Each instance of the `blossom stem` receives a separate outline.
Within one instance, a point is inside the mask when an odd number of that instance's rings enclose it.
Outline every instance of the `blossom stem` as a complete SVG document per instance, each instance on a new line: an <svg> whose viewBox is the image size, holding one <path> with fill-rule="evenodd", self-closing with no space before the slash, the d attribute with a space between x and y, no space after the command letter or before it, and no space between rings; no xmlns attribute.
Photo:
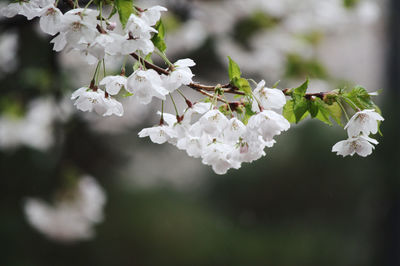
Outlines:
<svg viewBox="0 0 400 266"><path fill-rule="evenodd" d="M103 25L102 8L103 10L102 1L100 1L99 8L100 23L101 28Z"/></svg>
<svg viewBox="0 0 400 266"><path fill-rule="evenodd" d="M86 10L90 5L93 1L94 0L90 0L87 4L84 9L85 12Z"/></svg>
<svg viewBox="0 0 400 266"><path fill-rule="evenodd" d="M173 65L170 61L165 54L165 53L162 52L157 49L157 50L154 51L158 54L156 55L159 55L165 62L166 63L170 66L174 66Z"/></svg>
<svg viewBox="0 0 400 266"><path fill-rule="evenodd" d="M97 84L97 83L96 79L100 64L101 64L101 61L99 61L97 65L94 73L92 81L93 80L94 80L96 84Z"/></svg>
<svg viewBox="0 0 400 266"><path fill-rule="evenodd" d="M340 99L337 99L337 102L345 115L345 116L347 120L348 121L349 121L349 117L344 107L340 101Z"/></svg>
<svg viewBox="0 0 400 266"><path fill-rule="evenodd" d="M164 122L164 100L162 100L161 113L160 124L161 126Z"/></svg>
<svg viewBox="0 0 400 266"><path fill-rule="evenodd" d="M350 105L354 110L358 112L361 111L359 107L358 109L358 107L352 100L347 97L343 98L349 103L350 103Z"/></svg>
<svg viewBox="0 0 400 266"><path fill-rule="evenodd" d="M103 67L103 74L105 78L106 76L106 69L105 64L105 60L104 57L102 61Z"/></svg>
<svg viewBox="0 0 400 266"><path fill-rule="evenodd" d="M177 117L179 117L179 113L175 102L173 97L171 93L169 93L169 95L173 104L176 114Z"/></svg>

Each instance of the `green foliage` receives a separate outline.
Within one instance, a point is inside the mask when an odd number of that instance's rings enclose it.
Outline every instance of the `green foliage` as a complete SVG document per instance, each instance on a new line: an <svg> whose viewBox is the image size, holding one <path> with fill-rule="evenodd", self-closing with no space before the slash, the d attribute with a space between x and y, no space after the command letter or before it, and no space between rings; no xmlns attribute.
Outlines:
<svg viewBox="0 0 400 266"><path fill-rule="evenodd" d="M133 0L115 0L114 3L119 15L120 21L123 26L124 29L131 14L134 13Z"/></svg>
<svg viewBox="0 0 400 266"><path fill-rule="evenodd" d="M288 101L284 107L283 112L284 117L291 123L298 123L310 115L311 117L319 120L329 125L333 125L331 119L340 125L342 125L341 121L342 111L339 105L335 102L328 104L318 97L306 98L306 93L308 86L309 81L308 80L297 88L291 90L292 100Z"/></svg>
<svg viewBox="0 0 400 266"><path fill-rule="evenodd" d="M366 89L360 86L356 86L350 91L346 93L342 94L342 98L355 110L359 109L363 110L364 109L374 109L377 107L376 106L371 99L371 97Z"/></svg>
<svg viewBox="0 0 400 266"><path fill-rule="evenodd" d="M295 118L296 123L297 123L302 120L304 115L306 115L307 112L309 108L309 104L307 100L305 99L305 95L308 88L309 80L307 79L302 85L292 91L293 105L293 110Z"/></svg>
<svg viewBox="0 0 400 266"><path fill-rule="evenodd" d="M240 68L236 62L229 57L228 56L229 62L229 73L230 83L236 87L247 95L251 95L252 93L252 89L248 80L244 78L241 77L241 72Z"/></svg>
<svg viewBox="0 0 400 266"><path fill-rule="evenodd" d="M245 113L244 118L242 122L245 124L247 124L249 119L250 119L251 116L255 115L255 111L254 113L252 109L252 104L251 102L247 102L247 104L246 102L244 106L245 108Z"/></svg>
<svg viewBox="0 0 400 266"><path fill-rule="evenodd" d="M232 81L236 79L240 79L241 77L241 73L240 68L236 62L229 57L228 56L229 62L229 75L230 81Z"/></svg>
<svg viewBox="0 0 400 266"><path fill-rule="evenodd" d="M317 111L314 117L319 120L329 125L333 125L331 119L337 123L337 124L342 125L341 119L342 115L342 111L340 107L336 102L331 105L326 104L325 102L318 98L316 98L312 103L312 104Z"/></svg>
<svg viewBox="0 0 400 266"><path fill-rule="evenodd" d="M156 48L161 52L164 53L167 47L164 39L165 37L165 28L163 24L162 20L159 20L155 26L155 29L159 32L153 36L151 40Z"/></svg>
<svg viewBox="0 0 400 266"><path fill-rule="evenodd" d="M291 123L297 123L305 119L309 114L308 110L304 113L302 117L298 120L296 118L294 111L294 100L290 100L286 102L286 104L283 109L283 116Z"/></svg>

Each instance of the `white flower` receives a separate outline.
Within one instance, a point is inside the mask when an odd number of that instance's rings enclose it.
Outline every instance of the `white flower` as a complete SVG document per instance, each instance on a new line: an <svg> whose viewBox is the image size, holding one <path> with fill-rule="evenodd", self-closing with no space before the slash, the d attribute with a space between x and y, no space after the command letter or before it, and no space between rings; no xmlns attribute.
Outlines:
<svg viewBox="0 0 400 266"><path fill-rule="evenodd" d="M52 5L43 9L40 19L40 26L43 32L48 33L46 34L54 35L59 32L62 21L63 15L61 11L53 5Z"/></svg>
<svg viewBox="0 0 400 266"><path fill-rule="evenodd" d="M66 33L62 32L61 33L51 40L51 41L49 42L54 44L53 50L57 52L59 52L63 50L67 44L66 35Z"/></svg>
<svg viewBox="0 0 400 266"><path fill-rule="evenodd" d="M225 130L223 132L224 136L224 140L236 143L239 139L241 137L246 133L246 126L243 124L244 123L236 118L233 118L229 120L229 123Z"/></svg>
<svg viewBox="0 0 400 266"><path fill-rule="evenodd" d="M62 21L60 25L60 30L63 34L67 45L73 48L79 43L84 43L91 44L100 33L96 30L97 22L97 17L100 13L98 11L90 9L82 9L80 8L71 10L64 14Z"/></svg>
<svg viewBox="0 0 400 266"><path fill-rule="evenodd" d="M13 17L17 15L21 9L21 4L19 3L12 3L0 9L0 13L1 15L9 18Z"/></svg>
<svg viewBox="0 0 400 266"><path fill-rule="evenodd" d="M215 136L222 132L228 125L229 121L225 115L223 114L218 110L211 110L207 112L206 112L199 120L202 130L207 133L211 135Z"/></svg>
<svg viewBox="0 0 400 266"><path fill-rule="evenodd" d="M146 104L150 103L153 97L156 97L160 99L165 100L165 96L169 92L162 86L162 82L160 77L156 71L150 69L148 70L137 70L127 79L126 90L134 94L134 97L138 99L142 104Z"/></svg>
<svg viewBox="0 0 400 266"><path fill-rule="evenodd" d="M376 134L378 130L378 121L383 121L384 119L383 117L374 110L372 109L368 109L366 110L360 111L355 114L349 121L345 127L347 130L349 137L353 137L357 136L361 133L367 136L371 133Z"/></svg>
<svg viewBox="0 0 400 266"><path fill-rule="evenodd" d="M104 85L106 89L106 92L111 95L115 95L118 94L121 89L121 88L126 86L127 78L124 76L119 75L115 76L108 76L102 79L99 84L102 85Z"/></svg>
<svg viewBox="0 0 400 266"><path fill-rule="evenodd" d="M104 99L105 99L105 95L103 91L99 89L95 91L92 90L86 87L83 87L78 89L72 94L71 99L72 100L76 100L74 104L77 108L78 109L84 112L89 111L87 112L92 112L93 110L100 115L103 115L107 110Z"/></svg>
<svg viewBox="0 0 400 266"><path fill-rule="evenodd" d="M183 138L179 138L176 145L178 149L185 150L189 156L196 158L197 158L201 157L203 149L203 145L202 141L199 137L195 137L188 135L187 136Z"/></svg>
<svg viewBox="0 0 400 266"><path fill-rule="evenodd" d="M194 76L190 68L189 67L195 66L195 62L193 60L189 59L181 59L183 60L179 60L175 63L174 64L174 68L172 72L168 75L162 75L163 81L165 86L169 92L172 92L180 87L180 86L185 85L192 83L192 77Z"/></svg>
<svg viewBox="0 0 400 266"><path fill-rule="evenodd" d="M122 104L110 96L104 98L104 102L106 109L105 114L104 112L103 116L109 116L114 115L119 116L123 116L124 112L124 110Z"/></svg>
<svg viewBox="0 0 400 266"><path fill-rule="evenodd" d="M265 154L264 150L266 146L266 142L264 141L260 135L252 134L249 133L244 136L244 138L239 141L232 155L232 159L241 162L245 162L249 163L260 158L265 155Z"/></svg>
<svg viewBox="0 0 400 266"><path fill-rule="evenodd" d="M104 59L106 52L106 47L112 44L114 40L112 37L107 34L99 34L91 43L83 40L79 41L77 45L74 46L74 49L80 51L81 55L83 55L88 64L92 65L97 63L103 59Z"/></svg>
<svg viewBox="0 0 400 266"><path fill-rule="evenodd" d="M123 55L128 55L137 51L141 51L142 53L147 55L148 54L154 51L154 46L153 42L149 39L143 39L145 38L137 39L130 39L127 35L126 38L120 43L120 47L118 47L117 54L119 53Z"/></svg>
<svg viewBox="0 0 400 266"><path fill-rule="evenodd" d="M210 110L211 110L212 103L201 102L197 102L199 103L194 103L191 108L192 108L193 111L198 114L203 114Z"/></svg>
<svg viewBox="0 0 400 266"><path fill-rule="evenodd" d="M151 33L157 33L157 31L148 24L142 19L138 17L134 14L131 14L126 24L125 30L131 38L136 39L134 40L141 39L150 39L151 37Z"/></svg>
<svg viewBox="0 0 400 266"><path fill-rule="evenodd" d="M281 115L273 111L269 110L264 110L264 111L252 116L249 120L247 125L248 129L254 133L256 132L261 135L264 141L268 142L272 141L274 136L279 135L283 131L287 131L290 127L290 123Z"/></svg>
<svg viewBox="0 0 400 266"><path fill-rule="evenodd" d="M26 201L24 208L25 215L29 223L36 229L52 240L63 242L70 242L89 239L94 236L93 225L103 220L103 210L106 199L103 189L99 185L91 176L85 176L79 180L77 188L73 192L73 197L65 197L60 199L52 206L39 199L31 198Z"/></svg>
<svg viewBox="0 0 400 266"><path fill-rule="evenodd" d="M286 100L285 96L281 90L277 89L270 89L265 87L265 82L263 79L257 86L253 93L256 98L260 103L262 108L267 109L281 109L286 104ZM258 103L257 101L253 101L253 105L256 104L255 108L253 107L253 111L258 111Z"/></svg>
<svg viewBox="0 0 400 266"><path fill-rule="evenodd" d="M354 137L350 137L349 139L341 141L335 144L332 148L332 152L337 152L338 155L342 155L344 157L349 155L352 156L356 153L361 156L365 157L371 154L374 148L374 144L379 144L376 140L363 135L361 135Z"/></svg>
<svg viewBox="0 0 400 266"><path fill-rule="evenodd" d="M142 19L150 26L152 26L156 24L159 20L161 16L161 12L163 12L167 11L167 8L160 6L156 5L158 6L154 6L147 9L142 13L141 14L141 19Z"/></svg>
<svg viewBox="0 0 400 266"><path fill-rule="evenodd" d="M204 147L202 154L202 163L207 165L211 165L215 173L220 175L225 174L231 168L239 168L240 164L236 163L229 158L232 151L233 147L224 143L218 141L218 140L214 140Z"/></svg>
<svg viewBox="0 0 400 266"><path fill-rule="evenodd" d="M71 100L76 100L74 104L78 109L84 112L88 111L89 112L95 111L98 115L108 116L113 115L122 116L124 112L122 104L110 96L105 94L101 89L92 90L86 87L81 88L76 90L71 96Z"/></svg>
<svg viewBox="0 0 400 266"><path fill-rule="evenodd" d="M159 126L142 129L138 134L140 138L146 137L150 137L151 141L158 144L162 144L170 140L171 139L176 137L176 133L175 132L170 126L166 125L161 125Z"/></svg>
<svg viewBox="0 0 400 266"><path fill-rule="evenodd" d="M0 10L1 14L7 17L12 17L18 14L25 16L29 20L33 19L33 18L41 15L42 14L42 10L44 7L54 3L54 1L50 0L24 0L26 1L21 1L16 3L12 3L5 7Z"/></svg>

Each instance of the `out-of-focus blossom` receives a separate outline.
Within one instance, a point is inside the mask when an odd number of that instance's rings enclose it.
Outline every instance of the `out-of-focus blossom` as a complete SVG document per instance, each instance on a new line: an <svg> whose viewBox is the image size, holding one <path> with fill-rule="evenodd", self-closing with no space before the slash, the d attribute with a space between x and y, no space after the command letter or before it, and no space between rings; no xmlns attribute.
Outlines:
<svg viewBox="0 0 400 266"><path fill-rule="evenodd" d="M33 198L29 198L25 203L24 209L26 217L31 226L52 240L60 242L71 242L81 240L86 240L92 238L95 234L93 226L103 220L103 208L106 201L106 196L103 190L93 177L87 176L83 176L79 181L75 190L59 199L52 206L39 199Z"/></svg>

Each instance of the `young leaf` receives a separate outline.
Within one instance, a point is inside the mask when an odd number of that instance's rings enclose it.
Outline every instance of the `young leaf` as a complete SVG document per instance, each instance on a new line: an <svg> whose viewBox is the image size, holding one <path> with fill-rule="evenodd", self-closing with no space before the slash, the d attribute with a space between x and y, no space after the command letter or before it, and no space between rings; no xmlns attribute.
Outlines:
<svg viewBox="0 0 400 266"><path fill-rule="evenodd" d="M250 102L246 102L248 103L245 103L245 114L243 122L245 124L247 124L249 119L250 119L251 115L252 116L256 114L252 111L252 104Z"/></svg>
<svg viewBox="0 0 400 266"><path fill-rule="evenodd" d="M308 116L309 102L304 98L300 99L302 100L294 100L294 102L293 111L295 116L296 122L297 123L304 119L303 116L307 114Z"/></svg>
<svg viewBox="0 0 400 266"><path fill-rule="evenodd" d="M342 121L342 110L337 102L336 102L331 105L325 104L326 107L329 112L331 117L338 125L343 126Z"/></svg>
<svg viewBox="0 0 400 266"><path fill-rule="evenodd" d="M306 111L301 118L297 122L296 117L294 111L294 101L292 100L288 100L290 101L287 101L285 106L283 108L283 115L290 123L294 123L299 122L306 118L309 114L309 113L310 112Z"/></svg>
<svg viewBox="0 0 400 266"><path fill-rule="evenodd" d="M120 21L123 26L124 29L131 14L134 13L133 2L133 0L115 0L114 2L119 15Z"/></svg>
<svg viewBox="0 0 400 266"><path fill-rule="evenodd" d="M343 97L346 102L353 108L356 109L355 107L362 109L374 109L376 105L372 102L371 97L367 90L360 86L356 86L349 92L344 94Z"/></svg>
<svg viewBox="0 0 400 266"><path fill-rule="evenodd" d="M247 95L251 95L252 91L250 84L247 79L243 78L236 78L232 80L233 85L235 86L241 91L247 94Z"/></svg>
<svg viewBox="0 0 400 266"><path fill-rule="evenodd" d="M237 63L230 58L232 57L228 57L229 61L229 75L230 81L235 81L233 80L240 79L241 77L241 72L239 67Z"/></svg>
<svg viewBox="0 0 400 266"><path fill-rule="evenodd" d="M327 106L321 99L317 98L318 99L315 99L314 103L317 107L318 111L317 115L315 117L319 120L329 125L332 125L332 123L329 118L330 118L330 113L326 106Z"/></svg>
<svg viewBox="0 0 400 266"><path fill-rule="evenodd" d="M309 82L308 78L302 85L297 88L294 89L293 92L294 95L300 97L304 97L308 88Z"/></svg>
<svg viewBox="0 0 400 266"><path fill-rule="evenodd" d="M315 118L318 114L320 106L319 105L317 101L315 100L310 100L309 103L309 111L312 118Z"/></svg>
<svg viewBox="0 0 400 266"><path fill-rule="evenodd" d="M159 32L153 36L151 40L156 48L163 53L166 49L167 47L164 39L165 37L165 29L163 24L161 20L159 20L155 26L155 29Z"/></svg>
<svg viewBox="0 0 400 266"><path fill-rule="evenodd" d="M297 88L293 89L292 97L293 99L293 110L295 118L295 122L297 123L301 121L301 120L306 118L302 116L308 116L308 112L310 103L304 97L308 88L308 82L309 84L308 78L302 85Z"/></svg>

